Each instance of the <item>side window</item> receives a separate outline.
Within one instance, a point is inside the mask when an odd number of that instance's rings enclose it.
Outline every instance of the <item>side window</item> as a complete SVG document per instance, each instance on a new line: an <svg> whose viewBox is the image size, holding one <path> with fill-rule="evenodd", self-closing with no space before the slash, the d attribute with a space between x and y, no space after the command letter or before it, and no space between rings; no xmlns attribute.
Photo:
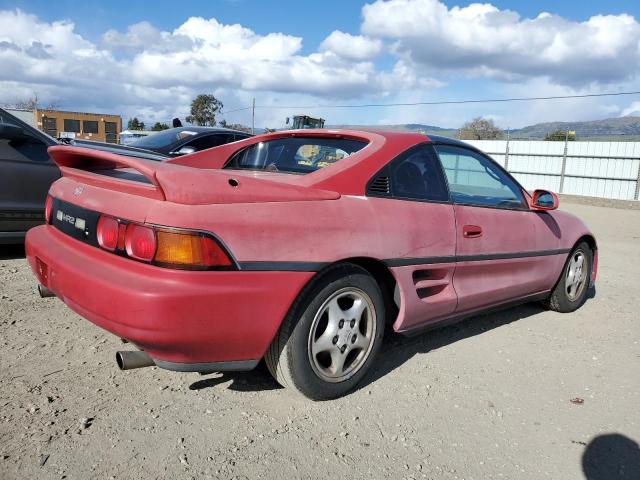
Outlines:
<svg viewBox="0 0 640 480"><path fill-rule="evenodd" d="M196 151L200 151L222 145L233 141L233 135L225 134L212 134L201 137L195 139L187 143L183 146L193 147Z"/></svg>
<svg viewBox="0 0 640 480"><path fill-rule="evenodd" d="M407 152L397 159L391 162L389 169L391 195L395 198L437 201L448 201L449 197L441 167L430 146L421 146Z"/></svg>
<svg viewBox="0 0 640 480"><path fill-rule="evenodd" d="M524 206L524 200L519 186L500 168L491 161L476 152L455 146L442 145L435 147L446 176L452 200L457 203L485 206L491 206L511 208L516 208Z"/></svg>
<svg viewBox="0 0 640 480"><path fill-rule="evenodd" d="M3 115L0 110L0 123L6 124L10 126L16 127L27 134L18 138L15 132L3 129L0 133L0 162L3 160L9 160L23 162L30 162L45 163L53 165L53 162L47 154L47 149L48 145L40 138L30 133L30 129L20 122L15 120L11 115Z"/></svg>

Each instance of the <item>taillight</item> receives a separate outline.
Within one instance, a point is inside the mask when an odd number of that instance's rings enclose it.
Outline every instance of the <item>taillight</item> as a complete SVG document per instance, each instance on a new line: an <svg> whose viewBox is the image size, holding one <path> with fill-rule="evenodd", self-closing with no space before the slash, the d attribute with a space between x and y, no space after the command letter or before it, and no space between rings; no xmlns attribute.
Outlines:
<svg viewBox="0 0 640 480"><path fill-rule="evenodd" d="M118 245L119 229L119 225L116 219L102 215L98 221L96 233L98 243L103 248L107 250L114 251Z"/></svg>
<svg viewBox="0 0 640 480"><path fill-rule="evenodd" d="M152 261L153 260L157 245L155 233L153 229L148 227L136 224L129 224L126 229L125 240L125 246L128 256L139 260L148 261Z"/></svg>
<svg viewBox="0 0 640 480"><path fill-rule="evenodd" d="M213 239L196 232L190 232L157 230L157 249L155 254L154 261L161 264L166 264L180 266L189 266L198 268L217 267L225 268L232 266L232 261L217 242Z"/></svg>
<svg viewBox="0 0 640 480"><path fill-rule="evenodd" d="M139 260L152 263L161 266L186 269L206 270L211 269L229 270L234 269L235 265L231 257L220 243L211 235L203 232L175 229L170 230L165 227L143 225L101 214L97 222L96 235L98 244L101 248Z"/></svg>
<svg viewBox="0 0 640 480"><path fill-rule="evenodd" d="M53 198L51 195L47 195L45 203L45 211L44 209L45 221L46 223L50 223L51 221L52 206L53 202Z"/></svg>

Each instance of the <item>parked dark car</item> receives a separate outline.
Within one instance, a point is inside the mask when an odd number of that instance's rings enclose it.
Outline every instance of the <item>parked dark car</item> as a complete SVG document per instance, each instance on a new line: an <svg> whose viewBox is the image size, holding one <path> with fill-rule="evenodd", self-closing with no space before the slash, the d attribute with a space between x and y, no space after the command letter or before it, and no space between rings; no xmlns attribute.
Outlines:
<svg viewBox="0 0 640 480"><path fill-rule="evenodd" d="M129 144L129 146L150 150L173 157L192 153L251 137L251 135L247 133L235 130L220 128L193 126L168 129L137 140Z"/></svg>
<svg viewBox="0 0 640 480"><path fill-rule="evenodd" d="M52 182L60 177L60 171L47 153L47 147L64 144L41 131L40 131L0 108L0 244L10 244L22 242L28 229L44 222L44 206L46 195ZM170 157L156 152L114 144L88 141L79 141L71 140L66 142L77 146L116 153L122 155L157 161L163 161Z"/></svg>

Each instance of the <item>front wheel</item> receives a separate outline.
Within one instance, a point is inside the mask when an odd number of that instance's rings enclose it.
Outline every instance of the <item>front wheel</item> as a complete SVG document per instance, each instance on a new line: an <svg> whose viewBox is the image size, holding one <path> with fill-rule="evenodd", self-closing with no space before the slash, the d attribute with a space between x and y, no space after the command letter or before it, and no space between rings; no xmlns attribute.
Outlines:
<svg viewBox="0 0 640 480"><path fill-rule="evenodd" d="M575 311L585 302L588 292L591 275L593 260L593 252L586 242L582 242L573 249L568 258L560 278L546 304L551 310L565 313Z"/></svg>
<svg viewBox="0 0 640 480"><path fill-rule="evenodd" d="M344 264L333 267L325 272L300 294L280 328L265 357L266 363L272 375L283 386L290 387L309 398L317 400L336 398L350 392L366 373L378 351L383 337L385 321L384 301L378 284L364 269L352 264Z"/></svg>

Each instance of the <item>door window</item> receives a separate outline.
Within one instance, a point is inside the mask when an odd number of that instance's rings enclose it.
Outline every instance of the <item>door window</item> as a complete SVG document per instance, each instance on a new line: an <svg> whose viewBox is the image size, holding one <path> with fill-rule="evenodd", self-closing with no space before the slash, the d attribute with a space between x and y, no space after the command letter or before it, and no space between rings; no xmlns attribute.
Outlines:
<svg viewBox="0 0 640 480"><path fill-rule="evenodd" d="M434 201L448 201L449 197L441 168L430 146L420 146L408 151L392 162L390 169L390 179L391 195L395 198Z"/></svg>
<svg viewBox="0 0 640 480"><path fill-rule="evenodd" d="M105 122L105 136L106 142L111 143L117 143L117 126L116 122Z"/></svg>
<svg viewBox="0 0 640 480"><path fill-rule="evenodd" d="M446 176L452 200L456 203L472 205L512 208L524 208L524 199L519 185L514 181L498 166L493 162L476 152L460 147L445 145L439 145L436 149Z"/></svg>
<svg viewBox="0 0 640 480"><path fill-rule="evenodd" d="M42 122L42 126L44 131L51 136L51 137L56 138L58 134L57 129L57 125L56 118L47 117L43 117Z"/></svg>
<svg viewBox="0 0 640 480"><path fill-rule="evenodd" d="M47 153L47 149L48 145L42 139L31 132L31 128L9 116L0 115L0 123L3 123L21 128L27 134L22 138L14 138L0 135L0 161L5 160L9 160L22 162L53 163Z"/></svg>

